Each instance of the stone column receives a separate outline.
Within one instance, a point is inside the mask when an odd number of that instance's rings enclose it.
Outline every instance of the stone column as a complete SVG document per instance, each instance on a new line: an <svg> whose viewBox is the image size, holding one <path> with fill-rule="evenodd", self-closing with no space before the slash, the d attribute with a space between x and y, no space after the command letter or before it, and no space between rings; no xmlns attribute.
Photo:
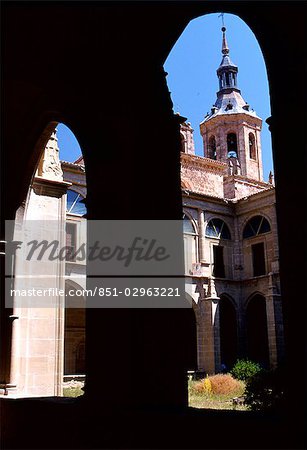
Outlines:
<svg viewBox="0 0 307 450"><path fill-rule="evenodd" d="M209 279L208 294L209 295L200 299L200 316L201 320L200 325L200 339L199 339L201 346L199 350L199 368L209 374L213 374L219 371L221 363L220 360L220 342L219 321L218 304L219 298L216 294L213 280Z"/></svg>
<svg viewBox="0 0 307 450"><path fill-rule="evenodd" d="M269 353L269 358L270 368L273 369L277 367L277 354L276 341L275 328L274 305L274 300L273 296L267 296L266 299L266 304L267 326L268 341Z"/></svg>
<svg viewBox="0 0 307 450"><path fill-rule="evenodd" d="M281 299L281 295L277 292L277 288L274 283L273 276L272 272L269 276L269 285L268 294L266 298L267 330L268 334L269 358L270 363L270 367L273 369L277 367L278 363L282 361L284 354L283 329L282 308Z"/></svg>
<svg viewBox="0 0 307 450"><path fill-rule="evenodd" d="M235 280L242 280L243 263L242 244L242 240L240 234L240 228L238 218L237 216L234 216L234 226L233 231L234 235L233 244L233 276Z"/></svg>
<svg viewBox="0 0 307 450"><path fill-rule="evenodd" d="M198 219L199 239L199 256L200 262L203 262L205 259L205 229L204 212L202 209L198 209Z"/></svg>
<svg viewBox="0 0 307 450"><path fill-rule="evenodd" d="M197 367L199 372L205 372L206 362L206 355L205 353L206 349L205 342L205 337L204 308L203 303L205 299L206 293L203 285L204 279L197 279L197 287L195 292L198 292L199 296L194 309L196 320L197 344Z"/></svg>
<svg viewBox="0 0 307 450"><path fill-rule="evenodd" d="M11 379L16 385L16 395L57 395L62 395L64 348L64 317L65 259L56 259L52 261L48 258L49 253L47 250L40 260L37 258L40 248L29 261L26 254L18 253L16 257L14 289L50 292L46 295L32 295L28 294L24 297L14 296L14 316L12 346L11 371ZM41 243L44 239L49 244L53 241L57 242L57 252L65 246L66 190L70 184L63 181L59 159L56 135L54 132L47 145L39 164L37 172L29 192L24 216L18 235L25 244L26 249L29 241L34 239Z"/></svg>

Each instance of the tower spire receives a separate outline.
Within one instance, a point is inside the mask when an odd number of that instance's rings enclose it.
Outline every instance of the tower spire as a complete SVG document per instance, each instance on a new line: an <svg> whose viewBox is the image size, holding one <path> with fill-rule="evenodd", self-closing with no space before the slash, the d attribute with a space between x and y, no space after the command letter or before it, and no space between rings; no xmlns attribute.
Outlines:
<svg viewBox="0 0 307 450"><path fill-rule="evenodd" d="M237 78L238 68L230 59L229 55L230 51L228 45L226 35L226 28L224 25L221 29L223 34L222 37L222 55L223 55L221 63L218 69L217 68L217 73L219 81L219 86L220 92L226 92L224 91L230 92L234 90L240 92L237 86Z"/></svg>
<svg viewBox="0 0 307 450"><path fill-rule="evenodd" d="M217 70L217 74L219 81L219 89L216 100L211 110L211 114L207 114L203 121L200 125L200 129L204 144L204 155L208 158L215 159L228 164L229 171L228 174L232 176L244 176L256 180L263 180L262 172L260 134L262 121L244 100L237 86L237 78L238 68L230 59L230 52L226 36L226 28L223 23L222 30L222 60L220 65ZM232 184L234 190L231 195L236 196L234 184Z"/></svg>
<svg viewBox="0 0 307 450"><path fill-rule="evenodd" d="M229 49L226 37L226 27L223 26L221 29L222 33L223 31L222 48L222 54L224 55L228 55L229 53Z"/></svg>

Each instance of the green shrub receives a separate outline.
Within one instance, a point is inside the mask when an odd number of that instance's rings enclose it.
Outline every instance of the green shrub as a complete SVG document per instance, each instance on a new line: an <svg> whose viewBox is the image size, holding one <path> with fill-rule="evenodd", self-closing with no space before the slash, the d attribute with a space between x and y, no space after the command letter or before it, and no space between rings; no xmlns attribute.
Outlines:
<svg viewBox="0 0 307 450"><path fill-rule="evenodd" d="M251 410L274 410L283 408L285 385L285 379L283 371L279 369L268 371L261 371L247 381L245 395L245 403Z"/></svg>
<svg viewBox="0 0 307 450"><path fill-rule="evenodd" d="M257 363L249 360L247 359L240 359L242 360L237 360L230 372L233 377L237 379L242 381L246 381L253 377L257 374L261 372L262 370L261 366Z"/></svg>

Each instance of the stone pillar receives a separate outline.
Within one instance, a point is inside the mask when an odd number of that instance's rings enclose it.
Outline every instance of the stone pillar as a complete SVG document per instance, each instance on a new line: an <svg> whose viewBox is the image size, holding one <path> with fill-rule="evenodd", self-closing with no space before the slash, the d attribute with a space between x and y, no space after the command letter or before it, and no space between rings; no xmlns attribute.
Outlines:
<svg viewBox="0 0 307 450"><path fill-rule="evenodd" d="M274 305L274 297L272 296L266 296L266 304L267 326L268 341L269 353L269 358L270 368L273 369L277 367L277 354L276 341L275 328Z"/></svg>
<svg viewBox="0 0 307 450"><path fill-rule="evenodd" d="M240 163L241 173L244 176L248 176L247 169L247 164L246 159L247 157L245 143L244 129L243 127L239 127L237 134L237 138L238 140L237 144L238 148L238 158Z"/></svg>
<svg viewBox="0 0 307 450"><path fill-rule="evenodd" d="M8 395L10 389L15 389L14 383L12 382L11 371L12 337L13 321L13 308L8 308L5 301L8 289L12 281L5 277L6 273L5 267L7 263L8 255L7 248L7 242L13 238L13 235L9 236L8 233L3 232L1 241L0 242L1 245L0 256L1 278L0 283L3 294L0 299L1 306L0 325L1 337L0 341L1 351L0 378L0 394Z"/></svg>
<svg viewBox="0 0 307 450"><path fill-rule="evenodd" d="M109 104L103 99L105 115L92 117L85 132L83 151L86 163L87 183L87 198L88 238L92 237L92 220L101 219L122 220L126 219L139 220L182 220L182 195L180 187L180 133L178 117L173 115L171 102L165 79L165 73L159 69L153 72L152 66L143 67L143 83L136 75L135 67L130 62L131 72L126 74L125 87L120 93L122 107L120 113L112 92ZM159 406L184 406L188 403L186 370L183 351L185 323L191 316L191 309L167 308L86 308L86 349L87 371L85 397L92 404L100 402L103 408L132 407L144 405ZM148 155L156 152L156 141L148 139L148 125L153 119L161 137L160 154L163 158L163 164L157 157L148 165ZM102 143L100 125L104 119L110 124L110 130L117 130L120 122L121 133L107 132ZM184 257L182 232L176 248L182 249L182 274L184 274ZM95 279L88 277L87 288L95 287ZM138 102L132 102L132 92L139 92ZM162 193L157 204L157 179ZM184 283L184 279L179 275L178 284ZM145 90L149 93L145 98L141 93ZM114 173L119 182L114 184ZM143 142L148 143L145 153ZM90 274L90 260L87 267ZM122 386L119 390L111 387ZM149 208L149 203L157 206ZM124 186L124 198L121 192Z"/></svg>
<svg viewBox="0 0 307 450"><path fill-rule="evenodd" d="M194 310L196 319L197 346L197 367L199 372L205 372L206 362L206 357L205 353L206 349L205 342L204 310L203 303L205 299L206 293L204 288L203 279L197 279L197 287L195 291L199 294L198 300L195 302L195 306Z"/></svg>
<svg viewBox="0 0 307 450"><path fill-rule="evenodd" d="M273 300L274 308L275 326L276 340L277 358L278 364L283 363L285 359L285 352L284 331L283 316L282 303L282 299L281 295L274 295Z"/></svg>
<svg viewBox="0 0 307 450"><path fill-rule="evenodd" d="M13 299L14 309L11 368L11 380L16 386L16 395L47 396L62 395L64 348L65 259L48 260L48 250L40 261L36 257L39 251L28 262L22 253L17 253L14 273L15 277L14 289L29 290L50 290L48 295L35 296L28 294L24 297L17 296ZM54 240L58 242L58 251L65 246L66 192L70 184L63 181L62 173L59 160L56 134L53 133L48 143L38 166L37 172L29 192L24 216L19 230L16 229L14 239L25 242L26 246L30 240L35 239L39 242L46 240L49 244Z"/></svg>
<svg viewBox="0 0 307 450"><path fill-rule="evenodd" d="M206 261L205 260L205 229L204 212L202 209L198 209L198 219L199 239L199 250L200 262Z"/></svg>
<svg viewBox="0 0 307 450"><path fill-rule="evenodd" d="M199 369L204 371L208 374L213 374L219 371L221 363L220 358L220 334L219 319L218 304L219 298L216 294L214 284L214 280L209 279L208 292L208 296L200 299L200 331L199 333L200 337L197 343L200 343L199 356Z"/></svg>
<svg viewBox="0 0 307 450"><path fill-rule="evenodd" d="M258 174L260 182L261 181L263 181L263 170L262 159L261 140L261 129L256 129L255 132L255 137L256 153L258 169Z"/></svg>
<svg viewBox="0 0 307 450"><path fill-rule="evenodd" d="M274 284L273 275L271 272L269 275L269 292L266 298L267 329L268 333L269 356L270 366L272 369L276 368L279 363L283 360L284 354L284 342L283 335L284 337L283 323L282 312L281 295L278 293L276 285Z"/></svg>
<svg viewBox="0 0 307 450"><path fill-rule="evenodd" d="M233 276L235 280L241 280L242 278L243 264L242 243L242 239L241 241L239 222L238 218L235 214L234 219L234 226L233 231L234 235L233 244Z"/></svg>

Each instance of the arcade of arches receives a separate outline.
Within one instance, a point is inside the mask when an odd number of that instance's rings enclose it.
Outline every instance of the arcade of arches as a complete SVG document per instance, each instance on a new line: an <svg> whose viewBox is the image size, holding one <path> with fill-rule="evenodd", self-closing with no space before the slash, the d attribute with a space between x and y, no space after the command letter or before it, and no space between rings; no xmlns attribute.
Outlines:
<svg viewBox="0 0 307 450"><path fill-rule="evenodd" d="M221 85L214 108L200 125L204 143L204 158L195 155L192 127L182 118L181 133L181 179L189 188L182 189L183 207L183 234L185 261L186 292L192 302L195 315L191 325L191 314L185 325L185 342L186 368L209 374L230 369L238 357L249 357L267 368L274 368L283 360L283 329L280 325L277 338L275 323L282 323L280 286L274 184L263 180L261 158L261 119L248 107L241 94L236 80L234 87ZM54 131L43 152L25 207L24 219L56 220L65 224L67 256L63 268L65 275L65 312L57 336L44 334L43 330L46 323L44 312L29 309L25 318L19 310L14 313L19 316L12 345L16 348L26 344L28 351L27 370L33 377L22 373L23 351L19 347L14 358L16 393L20 395L44 395L61 394L61 378L85 375L85 299L78 298L77 293L85 287L86 271L85 263L74 257L75 252L86 239L86 205L86 179L83 155L71 163L60 160L56 131ZM42 341L57 339L65 345L55 346L54 367L49 363L49 375L42 369L50 359L50 347L35 355L39 328ZM225 76L238 69L229 59L229 51L223 27L223 58L221 67ZM17 335L32 324L35 317L36 333L28 332L27 339L17 344ZM35 188L44 181L49 184L49 190ZM59 359L64 361L60 370L55 362ZM59 313L55 310L55 322ZM58 189L56 201L54 192Z"/></svg>
<svg viewBox="0 0 307 450"><path fill-rule="evenodd" d="M159 5L110 5L106 8L94 4L63 8L57 5L19 6L7 3L2 14L4 41L3 87L5 91L3 148L5 153L2 182L6 193L2 205L4 218L14 221L16 211L25 197L41 151L47 143L56 122L65 121L76 135L83 151L87 174L87 213L89 219L182 219L182 193L180 189L180 155L183 184L189 187L184 198L186 215L193 221L196 260L192 262L189 293L194 300L194 280L204 278L204 286L199 286L196 317L211 317L210 335L196 337L212 344L206 360L215 365L214 343L217 318L222 324L226 317L236 318L239 348L244 329L252 337L254 326L248 317L256 315L264 321L264 296L268 334L258 338L269 343L269 355L278 353L282 341L278 283L270 274L278 274L276 233L278 223L283 312L285 324L286 368L289 379L303 353L303 314L299 314L303 286L295 280L304 280L304 235L299 243L290 218L301 217L300 205L304 204L305 180L302 149L307 111L302 101L304 74L300 43L305 42L304 9L291 1L276 5L255 3L227 2L228 11L239 15L253 30L264 54L269 75L272 115L269 121L273 140L276 189L260 180L259 148L254 152L249 119L245 123L244 155L240 154L242 141L237 139L238 152L228 156L226 150L227 134L237 130L225 129L224 149L216 139L216 150L202 159L195 156L190 148L180 154L180 119L173 114L162 64L190 19L217 10L212 2ZM196 415L200 427L195 427L193 410L183 427L175 412L187 405L186 364L183 358L185 311L156 311L151 315L144 311L87 311L87 331L86 342L87 378L84 400L87 414L80 415L79 402L69 404L69 415L66 402L31 401L31 415L28 401L4 401L6 412L5 438L12 448L64 448L78 445L87 448L143 448L151 435L151 447L201 448L204 444L203 428L210 427L205 444L208 448L236 448L238 434L245 449L248 444L240 433L243 425L258 448L277 448L288 444L290 448L302 448L301 398L287 394L287 420L271 422L269 418L254 422L234 414L230 425L228 416L209 417L206 413ZM1 387L10 388L14 371L10 365L13 330L18 319L1 303ZM255 216L265 217L271 230L243 238L243 227ZM227 225L231 238L226 240L213 222L218 237L205 236L206 225L212 219L221 219ZM230 206L223 198L236 199L236 193L246 188L240 176L251 178L253 194L245 201L246 193ZM144 408L144 417L135 433L136 413L121 421L123 432L117 430L123 409L131 411ZM216 116L202 122L201 131L210 139ZM201 191L202 179L201 171L211 189L221 189L217 197ZM157 140L148 138L149 124L154 124L161 137L157 154ZM244 294L238 301L235 288L244 271ZM230 359L235 346L227 348L221 334L221 354ZM166 410L168 431L162 438L162 415L157 407ZM224 267L225 278L211 276L214 264ZM251 338L248 350L255 354L257 342ZM158 415L147 420L148 404ZM102 436L101 422L112 414ZM253 268L254 255L260 255L262 263ZM303 383L305 375L301 369L295 378ZM275 345L272 339L273 317L275 322ZM231 325L228 333L235 337L235 325ZM276 192L276 214L271 201ZM75 437L67 434L67 427L74 429ZM254 118L256 134L261 121ZM291 417L295 422L295 429L289 425ZM222 306L225 295L230 304ZM290 114L296 118L289 126ZM295 149L295 158L291 157L290 149ZM260 287L258 281L269 280ZM257 273L265 270L266 274L253 276ZM58 428L54 433L55 416ZM268 355L262 354L258 358L266 359ZM225 183L220 183L226 171ZM215 245L224 250L212 250ZM187 176L193 169L194 177Z"/></svg>

